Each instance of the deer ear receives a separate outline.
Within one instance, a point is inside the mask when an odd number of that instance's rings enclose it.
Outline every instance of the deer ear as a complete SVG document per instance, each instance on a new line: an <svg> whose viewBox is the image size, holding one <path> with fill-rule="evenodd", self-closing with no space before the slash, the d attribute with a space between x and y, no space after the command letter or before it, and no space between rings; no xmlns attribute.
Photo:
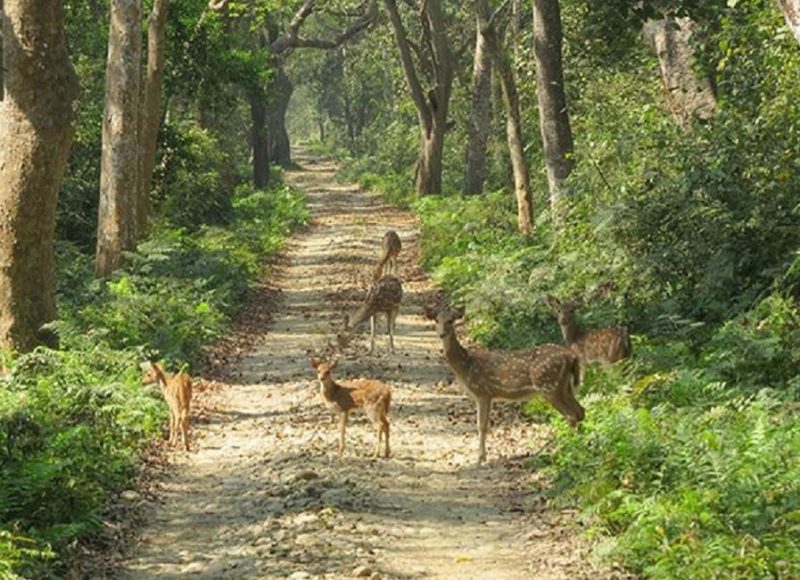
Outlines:
<svg viewBox="0 0 800 580"><path fill-rule="evenodd" d="M146 372L151 369L151 364L148 360L148 362L141 362L139 365L141 371Z"/></svg>
<svg viewBox="0 0 800 580"><path fill-rule="evenodd" d="M338 365L338 359L336 359L329 363L329 369L331 370L335 369Z"/></svg>
<svg viewBox="0 0 800 580"><path fill-rule="evenodd" d="M546 294L545 298L548 305L552 308L557 308L560 304L559 300L554 296L551 294Z"/></svg>
<svg viewBox="0 0 800 580"><path fill-rule="evenodd" d="M316 369L319 365L320 363L319 359L316 358L312 356L313 357L309 357L309 361L311 366Z"/></svg>
<svg viewBox="0 0 800 580"><path fill-rule="evenodd" d="M463 318L465 314L465 311L464 306L452 309L452 314L453 320L457 320Z"/></svg>

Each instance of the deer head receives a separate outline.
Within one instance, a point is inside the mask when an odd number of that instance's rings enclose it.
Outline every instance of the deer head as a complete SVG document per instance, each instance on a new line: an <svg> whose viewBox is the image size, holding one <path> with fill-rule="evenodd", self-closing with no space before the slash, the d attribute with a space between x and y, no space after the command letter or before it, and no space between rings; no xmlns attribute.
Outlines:
<svg viewBox="0 0 800 580"><path fill-rule="evenodd" d="M442 339L455 332L455 322L463 318L465 312L463 307L455 308L445 306L433 307L426 304L424 311L426 318L436 322L437 335Z"/></svg>
<svg viewBox="0 0 800 580"><path fill-rule="evenodd" d="M316 370L317 376L320 381L326 381L330 376L332 371L339 365L337 360L330 361L312 356L309 359L310 365Z"/></svg>

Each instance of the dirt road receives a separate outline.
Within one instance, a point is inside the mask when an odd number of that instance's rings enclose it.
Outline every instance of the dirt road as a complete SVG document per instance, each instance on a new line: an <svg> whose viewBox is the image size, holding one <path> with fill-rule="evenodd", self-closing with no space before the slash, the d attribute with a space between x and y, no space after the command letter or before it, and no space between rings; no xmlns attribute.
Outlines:
<svg viewBox="0 0 800 580"><path fill-rule="evenodd" d="M175 452L171 472L164 482L165 497L116 577L133 578L333 578L596 578L608 575L588 562L585 547L575 539L574 515L550 512L535 489L535 475L522 465L543 436L543 427L524 421L510 405L496 405L488 446L489 464L474 468L477 446L474 405L450 379L433 326L421 316L421 305L432 289L416 262L418 230L412 214L382 205L377 197L335 182L333 165L308 158L299 160L305 169L288 174L289 182L307 192L314 219L310 227L293 238L274 282L282 291L272 324L264 330L255 348L227 372L229 385L212 395L210 420L196 426L196 446L190 454ZM362 334L339 365L338 375L383 378L394 388L391 418L393 456L388 460L369 459L374 433L362 415L354 415L348 433L348 450L342 458L336 454L337 429L332 413L324 406L305 353L310 349L322 349L334 333L334 325L363 297L382 234L390 228L399 232L404 246L400 263L405 293L396 333L397 353L389 355L386 334L380 334L374 357L365 356L368 334Z"/></svg>

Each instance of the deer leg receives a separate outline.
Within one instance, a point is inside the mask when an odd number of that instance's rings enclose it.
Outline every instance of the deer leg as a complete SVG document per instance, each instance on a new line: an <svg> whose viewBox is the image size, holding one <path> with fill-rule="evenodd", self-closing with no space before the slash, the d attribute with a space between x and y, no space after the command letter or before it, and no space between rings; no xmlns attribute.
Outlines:
<svg viewBox="0 0 800 580"><path fill-rule="evenodd" d="M370 318L370 324L371 342L370 347L368 353L371 354L373 353L375 344L375 315L373 314Z"/></svg>
<svg viewBox="0 0 800 580"><path fill-rule="evenodd" d="M339 446L339 455L343 454L345 447L345 434L348 421L348 411L343 411L340 416L340 423Z"/></svg>
<svg viewBox="0 0 800 580"><path fill-rule="evenodd" d="M390 456L390 445L389 440L390 432L390 428L388 419L384 415L381 419L381 427L384 433L384 443L385 441L384 457L387 458Z"/></svg>
<svg viewBox="0 0 800 580"><path fill-rule="evenodd" d="M479 435L479 449L478 466L486 460L486 437L488 429L491 406L491 399L487 398L479 398L477 401L477 423Z"/></svg>
<svg viewBox="0 0 800 580"><path fill-rule="evenodd" d="M380 446L383 429L382 424L379 418L374 421L374 425L376 428L376 442L374 451L373 458L378 458L380 453Z"/></svg>
<svg viewBox="0 0 800 580"><path fill-rule="evenodd" d="M190 420L188 412L183 412L181 419L181 429L184 445L185 450L188 451L190 450L189 439L189 434Z"/></svg>
<svg viewBox="0 0 800 580"><path fill-rule="evenodd" d="M177 420L178 422L177 414L171 408L170 411L169 437L169 445L173 446L177 444L178 434L178 427Z"/></svg>
<svg viewBox="0 0 800 580"><path fill-rule="evenodd" d="M399 310L394 310L387 314L387 317L389 328L390 349L393 354L395 352L394 339L394 333L396 326L396 319L399 313Z"/></svg>

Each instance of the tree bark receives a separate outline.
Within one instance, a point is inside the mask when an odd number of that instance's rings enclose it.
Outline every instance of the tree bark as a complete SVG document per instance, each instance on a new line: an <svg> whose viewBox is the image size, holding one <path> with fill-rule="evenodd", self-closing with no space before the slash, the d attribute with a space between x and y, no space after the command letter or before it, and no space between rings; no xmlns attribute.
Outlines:
<svg viewBox="0 0 800 580"><path fill-rule="evenodd" d="M57 0L5 0L3 4L2 33L3 43L4 97L0 105L0 347L25 352L44 342L53 345L55 337L42 329L43 324L54 320L56 315L54 261L54 239L56 200L65 169L74 131L73 103L78 93L77 79L68 58L64 30L64 17L61 2Z"/></svg>
<svg viewBox="0 0 800 580"><path fill-rule="evenodd" d="M122 252L135 248L136 211L139 176L139 142L141 33L140 16L140 0L112 0L108 58L106 72L105 104L102 132L102 152L97 245L95 272L100 277L106 277L119 267Z"/></svg>
<svg viewBox="0 0 800 580"><path fill-rule="evenodd" d="M507 140L513 172L518 213L518 229L521 234L528 236L533 233L533 203L527 161L525 157L522 124L517 86L514 70L502 45L493 24L489 21L488 4L487 0L476 0L475 4L480 24L480 31L491 53L495 68L499 74L505 107L507 114Z"/></svg>
<svg viewBox="0 0 800 580"><path fill-rule="evenodd" d="M536 79L541 133L546 160L550 200L555 216L559 215L561 202L566 193L564 182L574 167L573 142L564 87L562 61L562 33L559 0L533 0L534 53L536 66Z"/></svg>
<svg viewBox="0 0 800 580"><path fill-rule="evenodd" d="M289 77L282 68L278 67L270 87L268 114L268 132L270 140L271 161L283 167L290 167L292 162L289 136L286 126L286 115L294 87Z"/></svg>
<svg viewBox="0 0 800 580"><path fill-rule="evenodd" d="M453 79L453 60L446 33L445 19L440 0L426 0L419 14L429 52L427 65L420 67L428 72L430 89L426 93L422 87L406 33L397 6L396 0L383 0L385 5L392 27L406 81L417 111L421 133L421 148L416 173L416 192L418 197L441 193L442 188L443 150L446 123Z"/></svg>
<svg viewBox="0 0 800 580"><path fill-rule="evenodd" d="M251 116L251 139L253 154L253 186L257 189L263 189L268 186L270 174L270 163L269 142L266 125L267 117L267 109L264 96L260 91L253 89L248 94Z"/></svg>
<svg viewBox="0 0 800 580"><path fill-rule="evenodd" d="M152 211L151 193L153 172L155 167L157 144L161 118L161 103L166 45L166 27L168 0L155 0L148 22L148 56L141 124L141 135L140 158L141 168L138 199L137 200L137 219L136 238L140 239L148 233Z"/></svg>
<svg viewBox="0 0 800 580"><path fill-rule="evenodd" d="M692 122L697 118L703 119L712 117L716 108L716 98L711 81L708 76L698 77L695 70L694 52L689 40L695 29L695 24L690 18L677 18L669 17L657 21L651 20L646 23L643 30L646 37L650 42L658 58L667 106L676 122L687 131L691 129Z"/></svg>
<svg viewBox="0 0 800 580"><path fill-rule="evenodd" d="M779 8L783 14L788 26L796 38L799 43L800 41L800 0L776 0Z"/></svg>
<svg viewBox="0 0 800 580"><path fill-rule="evenodd" d="M486 178L487 144L490 131L492 110L491 105L491 85L492 63L490 52L480 28L481 20L478 16L476 28L476 41L471 92L471 109L468 130L468 141L466 155L464 184L462 191L464 195L475 195L482 194ZM485 5L488 0L477 0Z"/></svg>

